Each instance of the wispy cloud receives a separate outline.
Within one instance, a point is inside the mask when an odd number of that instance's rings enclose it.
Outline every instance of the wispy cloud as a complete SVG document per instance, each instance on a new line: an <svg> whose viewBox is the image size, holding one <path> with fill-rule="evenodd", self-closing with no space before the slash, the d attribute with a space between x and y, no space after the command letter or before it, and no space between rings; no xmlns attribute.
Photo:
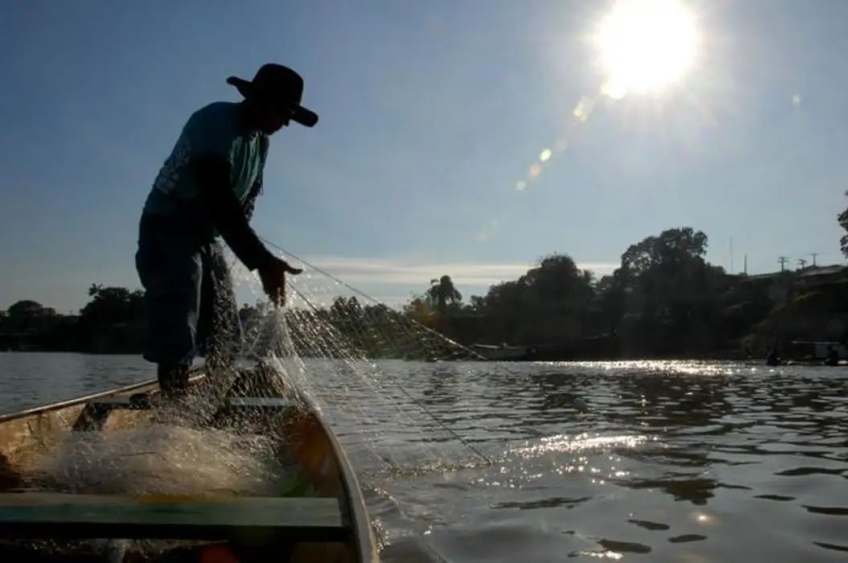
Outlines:
<svg viewBox="0 0 848 563"><path fill-rule="evenodd" d="M291 264L304 268L304 272L291 280L294 299L306 297L317 306L328 306L335 297L356 295L392 306L399 306L409 301L415 295L422 293L429 285L430 281L448 274L467 300L472 295L484 295L490 286L507 281L516 280L537 264L531 262L519 263L422 262L409 260L357 257L311 256L304 258L308 264L292 259ZM255 274L251 274L237 261L231 258L239 302L249 303L264 299L260 284ZM591 270L600 276L612 272L619 264L604 262L578 263L578 267ZM338 283L315 269L316 268L333 276L344 283Z"/></svg>
<svg viewBox="0 0 848 563"><path fill-rule="evenodd" d="M531 263L418 262L373 258L326 257L313 257L308 261L315 266L352 285L361 284L402 285L417 287L428 284L430 280L448 274L456 285L487 286L518 278L535 265ZM578 263L579 267L603 274L612 272L619 264L600 262L598 263Z"/></svg>

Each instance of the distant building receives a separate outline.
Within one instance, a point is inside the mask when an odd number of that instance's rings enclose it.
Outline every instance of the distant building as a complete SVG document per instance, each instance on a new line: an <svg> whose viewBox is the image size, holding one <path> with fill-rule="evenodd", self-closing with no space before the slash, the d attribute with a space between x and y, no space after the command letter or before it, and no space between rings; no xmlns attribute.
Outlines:
<svg viewBox="0 0 848 563"><path fill-rule="evenodd" d="M831 286L838 283L848 283L848 267L841 265L831 265L829 266L813 266L798 270L789 270L753 275L740 274L727 276L733 280L731 283L750 292L766 292L773 303L784 303L794 293L821 287Z"/></svg>
<svg viewBox="0 0 848 563"><path fill-rule="evenodd" d="M806 287L833 283L843 281L848 281L848 267L841 265L831 265L829 266L813 266L794 271L790 270L753 275L738 274L734 276L739 282L749 284L774 283L789 283Z"/></svg>
<svg viewBox="0 0 848 563"><path fill-rule="evenodd" d="M848 267L840 265L831 265L833 266L815 267L810 267L794 272L797 281L803 286L813 286L848 281Z"/></svg>

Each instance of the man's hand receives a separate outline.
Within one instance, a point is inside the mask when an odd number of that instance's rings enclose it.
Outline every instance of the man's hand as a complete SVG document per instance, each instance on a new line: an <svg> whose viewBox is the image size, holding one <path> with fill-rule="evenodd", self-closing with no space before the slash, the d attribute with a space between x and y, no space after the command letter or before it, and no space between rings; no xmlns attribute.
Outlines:
<svg viewBox="0 0 848 563"><path fill-rule="evenodd" d="M258 273L262 282L263 289L271 301L276 305L282 305L285 301L285 274L289 274L296 275L301 273L303 269L294 268L286 262L278 258L274 257L269 262L258 269Z"/></svg>

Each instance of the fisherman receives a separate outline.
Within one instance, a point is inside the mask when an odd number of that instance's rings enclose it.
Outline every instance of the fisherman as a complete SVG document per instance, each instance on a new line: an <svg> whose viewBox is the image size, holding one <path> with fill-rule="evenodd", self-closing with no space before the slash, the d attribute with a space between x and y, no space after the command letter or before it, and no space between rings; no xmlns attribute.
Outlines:
<svg viewBox="0 0 848 563"><path fill-rule="evenodd" d="M779 347L776 341L768 353L766 359L766 365L771 366L776 366L780 365L781 361L779 354Z"/></svg>
<svg viewBox="0 0 848 563"><path fill-rule="evenodd" d="M827 366L839 366L840 356L838 350L831 344L828 344L827 355L824 363Z"/></svg>
<svg viewBox="0 0 848 563"><path fill-rule="evenodd" d="M258 273L264 291L275 305L284 302L285 275L301 272L267 250L250 226L255 199L261 192L270 136L293 121L310 128L318 122L317 114L301 106L304 81L293 69L277 64L264 64L257 72L252 81L230 76L226 81L237 88L244 100L238 103L216 102L199 109L188 119L168 159L164 163L147 198L140 220L136 266L146 297L149 315L147 345L143 358L157 364L158 385L164 396L180 396L187 390L189 369L196 355L203 355L210 371L232 365L240 345L240 328L232 283L219 235L247 268Z"/></svg>

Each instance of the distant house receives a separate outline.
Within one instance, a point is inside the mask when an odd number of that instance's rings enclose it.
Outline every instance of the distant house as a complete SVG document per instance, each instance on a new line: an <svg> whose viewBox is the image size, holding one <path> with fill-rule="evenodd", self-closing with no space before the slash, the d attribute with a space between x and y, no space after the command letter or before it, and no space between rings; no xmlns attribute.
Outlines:
<svg viewBox="0 0 848 563"><path fill-rule="evenodd" d="M794 271L790 270L753 275L736 275L737 280L744 284L767 284L778 283L806 287L829 284L848 280L848 267L841 265L831 265L829 266L814 266Z"/></svg>
<svg viewBox="0 0 848 563"><path fill-rule="evenodd" d="M816 286L842 282L848 282L848 267L840 265L831 265L833 266L815 267L810 267L794 272L796 283L804 287L812 287Z"/></svg>
<svg viewBox="0 0 848 563"><path fill-rule="evenodd" d="M761 292L765 292L773 303L782 303L798 292L806 292L814 289L831 287L835 284L844 283L848 284L848 267L841 265L831 265L829 266L813 266L798 270L789 270L753 275L733 275L728 277L733 278L732 284L754 295Z"/></svg>
<svg viewBox="0 0 848 563"><path fill-rule="evenodd" d="M733 276L740 282L747 284L759 284L785 280L789 279L792 275L792 271L785 271L781 272L773 272L762 274L746 275L748 274L737 274Z"/></svg>

